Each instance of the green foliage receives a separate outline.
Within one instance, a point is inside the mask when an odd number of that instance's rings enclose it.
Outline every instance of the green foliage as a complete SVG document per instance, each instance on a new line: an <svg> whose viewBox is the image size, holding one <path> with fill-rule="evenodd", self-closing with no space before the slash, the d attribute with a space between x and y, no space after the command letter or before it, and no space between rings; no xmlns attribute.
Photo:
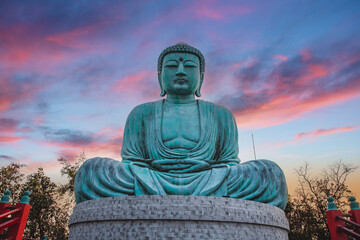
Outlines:
<svg viewBox="0 0 360 240"><path fill-rule="evenodd" d="M36 172L29 175L24 179L25 175L20 172L21 168L26 165L14 163L1 167L0 172L0 193L3 194L8 188L12 194L12 204L19 202L21 197L26 190L30 191L30 202L31 208L27 224L24 233L24 237L42 239L46 236L50 239L67 239L68 231L68 223L69 217L75 204L74 191L74 183L76 173L81 165L86 159L85 154L83 153L77 157L77 161L72 164L64 158L59 158L58 160L62 166L61 175L66 176L68 180L65 184L59 185L53 182L45 174L41 167Z"/></svg>
<svg viewBox="0 0 360 240"><path fill-rule="evenodd" d="M23 164L11 163L11 164L1 167L0 172L0 192L1 196L6 190L10 190L11 192L11 197L12 201L9 202L13 204L19 200L21 196L21 186L25 175L21 173L20 174L20 169L26 165Z"/></svg>
<svg viewBox="0 0 360 240"><path fill-rule="evenodd" d="M319 177L311 176L309 164L307 163L295 171L298 176L299 185L294 196L289 196L288 203L285 212L290 224L291 231L289 235L289 240L312 239L316 239L323 240L330 239L325 212L327 211L327 199L329 196L333 197L339 209L345 212L345 208L348 204L347 199L351 194L351 192L348 188L346 181L349 175L356 170L357 167L339 161L329 165L327 169L323 169L322 173Z"/></svg>
<svg viewBox="0 0 360 240"><path fill-rule="evenodd" d="M24 236L32 238L44 239L46 235L51 239L66 239L68 231L67 226L69 215L62 209L57 197L57 186L49 177L45 176L43 169L39 168L37 172L27 176L27 179L22 188L31 192L30 201L31 208Z"/></svg>

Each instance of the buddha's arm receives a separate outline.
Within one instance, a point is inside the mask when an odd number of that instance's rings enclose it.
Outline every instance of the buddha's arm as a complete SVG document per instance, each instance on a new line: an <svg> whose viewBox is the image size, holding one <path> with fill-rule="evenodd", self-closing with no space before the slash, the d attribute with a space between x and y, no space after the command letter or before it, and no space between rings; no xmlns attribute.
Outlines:
<svg viewBox="0 0 360 240"><path fill-rule="evenodd" d="M144 132L145 132L143 121L144 121L144 115L143 108L141 105L134 108L129 115L126 122L124 132L121 154L123 161L128 161L143 162L147 159L146 155L146 151L144 142L145 136Z"/></svg>
<svg viewBox="0 0 360 240"><path fill-rule="evenodd" d="M238 157L238 134L236 122L234 117L232 113L227 109L221 106L217 106L216 111L216 116L218 120L218 129L219 127L218 135L217 150L216 163L238 164L240 161Z"/></svg>

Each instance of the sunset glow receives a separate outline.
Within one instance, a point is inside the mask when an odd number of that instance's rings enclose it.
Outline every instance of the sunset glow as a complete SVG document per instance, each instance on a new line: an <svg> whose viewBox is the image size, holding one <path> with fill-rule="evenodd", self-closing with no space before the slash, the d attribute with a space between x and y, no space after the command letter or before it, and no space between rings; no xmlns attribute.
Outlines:
<svg viewBox="0 0 360 240"><path fill-rule="evenodd" d="M239 133L240 159L244 162L253 158L251 132L255 137L258 158L272 159L283 168L289 183L290 193L295 189L296 180L293 169L308 161L316 171L337 160L360 165L360 31L358 26L360 6L360 1L289 1L240 1L201 0L169 1L117 1L71 2L38 0L32 1L0 1L0 165L6 165L12 162L25 163L27 171L43 166L47 174L57 175L60 182L60 167L56 160L61 156L73 162L83 151L88 158L99 156L121 160L120 154L125 121L132 108L139 104L161 99L157 76L157 58L163 49L179 42L186 42L202 51L206 60L205 78L201 91L203 99L226 107L233 112L238 125ZM359 169L349 180L352 189L360 198L360 173Z"/></svg>

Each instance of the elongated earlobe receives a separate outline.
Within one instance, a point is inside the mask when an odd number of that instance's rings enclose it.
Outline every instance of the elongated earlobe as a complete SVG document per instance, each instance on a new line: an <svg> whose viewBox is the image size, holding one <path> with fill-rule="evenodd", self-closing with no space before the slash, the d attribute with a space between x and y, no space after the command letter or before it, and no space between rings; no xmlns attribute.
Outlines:
<svg viewBox="0 0 360 240"><path fill-rule="evenodd" d="M201 97L201 92L200 92L202 85L204 77L204 73L201 73L200 80L200 84L198 88L195 92L195 94L197 97Z"/></svg>
<svg viewBox="0 0 360 240"><path fill-rule="evenodd" d="M164 90L162 85L161 78L161 74L162 73L158 72L158 80L160 87L161 91L160 96L163 97L167 94L165 90L165 88Z"/></svg>
<svg viewBox="0 0 360 240"><path fill-rule="evenodd" d="M195 94L197 97L201 97L200 88L196 90Z"/></svg>
<svg viewBox="0 0 360 240"><path fill-rule="evenodd" d="M161 91L160 96L163 97L166 95L166 91L163 89L161 89Z"/></svg>

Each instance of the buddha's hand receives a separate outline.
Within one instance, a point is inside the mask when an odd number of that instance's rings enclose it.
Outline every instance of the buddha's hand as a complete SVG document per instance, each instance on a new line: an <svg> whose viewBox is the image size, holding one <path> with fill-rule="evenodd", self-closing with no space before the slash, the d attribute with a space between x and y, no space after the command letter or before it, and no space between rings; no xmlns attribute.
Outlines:
<svg viewBox="0 0 360 240"><path fill-rule="evenodd" d="M205 170L210 169L210 165L208 162L196 160L182 159L166 159L162 160L155 160L151 163L151 167L155 169L156 170L165 172L182 173L186 173L197 172Z"/></svg>

